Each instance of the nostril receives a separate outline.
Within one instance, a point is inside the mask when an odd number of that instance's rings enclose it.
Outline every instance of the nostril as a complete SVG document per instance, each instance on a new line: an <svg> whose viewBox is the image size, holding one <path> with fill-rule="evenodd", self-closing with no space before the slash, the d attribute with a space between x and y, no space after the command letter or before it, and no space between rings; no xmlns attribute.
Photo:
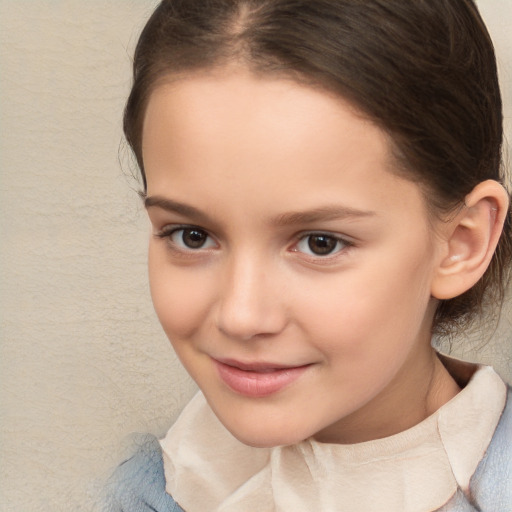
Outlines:
<svg viewBox="0 0 512 512"><path fill-rule="evenodd" d="M250 303L246 302L245 303L235 302L231 304L224 303L219 310L217 318L217 328L227 337L244 341L248 341L256 337L267 337L281 332L286 322L286 318L278 304L267 301L260 303L254 301Z"/></svg>
<svg viewBox="0 0 512 512"><path fill-rule="evenodd" d="M271 266L264 256L255 254L253 246L246 246L246 250L233 252L224 267L223 279L219 284L217 302L216 320L219 331L229 338L245 341L258 337L274 335L282 330L286 322L283 305L283 300L279 290L279 279L274 279L276 274L271 270Z"/></svg>

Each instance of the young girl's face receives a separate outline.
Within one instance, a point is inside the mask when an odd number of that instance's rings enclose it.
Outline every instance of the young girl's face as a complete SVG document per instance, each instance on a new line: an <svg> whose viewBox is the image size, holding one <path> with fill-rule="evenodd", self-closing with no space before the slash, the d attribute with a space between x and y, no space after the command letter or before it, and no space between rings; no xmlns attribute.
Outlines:
<svg viewBox="0 0 512 512"><path fill-rule="evenodd" d="M400 410L406 416L424 394L431 369L430 329L436 302L431 298L431 283L441 251L439 239L434 235L420 187L390 172L393 164L387 135L339 98L284 79L263 79L241 71L193 75L158 87L150 97L143 129L143 156L148 184L146 205L153 228L149 252L150 285L157 314L182 363L199 385L217 416L236 437L249 444L263 446L294 443L314 435L320 441L343 442L380 437L403 427Z"/></svg>

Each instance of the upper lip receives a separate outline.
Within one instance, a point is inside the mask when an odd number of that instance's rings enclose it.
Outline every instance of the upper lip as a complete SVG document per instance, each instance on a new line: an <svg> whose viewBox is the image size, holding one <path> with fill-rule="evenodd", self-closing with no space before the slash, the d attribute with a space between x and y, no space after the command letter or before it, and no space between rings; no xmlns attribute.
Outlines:
<svg viewBox="0 0 512 512"><path fill-rule="evenodd" d="M259 361L249 362L243 362L233 359L215 358L216 361L222 364L226 365L246 371L262 372L266 371L279 370L283 370L297 368L304 366L307 366L307 364L296 364L291 365L276 363Z"/></svg>

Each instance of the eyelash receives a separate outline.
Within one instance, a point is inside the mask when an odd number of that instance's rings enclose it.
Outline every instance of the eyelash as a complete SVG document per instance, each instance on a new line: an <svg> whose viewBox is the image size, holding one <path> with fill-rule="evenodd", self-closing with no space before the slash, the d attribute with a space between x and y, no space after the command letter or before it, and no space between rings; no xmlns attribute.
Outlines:
<svg viewBox="0 0 512 512"><path fill-rule="evenodd" d="M186 231L202 233L207 237L206 240L213 240L206 230L198 226L190 225L175 225L171 226L167 226L155 234L157 238L166 240L169 247L175 251L181 253L192 253L197 252L201 249L203 250L212 248L210 247L205 248L202 246L195 249L190 247L180 247L173 239L173 235L181 231L185 232Z"/></svg>
<svg viewBox="0 0 512 512"><path fill-rule="evenodd" d="M294 245L292 252L299 252L312 259L325 261L326 262L332 259L340 257L342 253L344 253L354 246L354 243L341 236L328 232L312 231L310 232L302 233L297 236L297 240ZM335 245L333 250L323 255L313 253L309 254L303 250L302 251L298 249L299 244L304 243L311 249L311 238L314 237L321 238L323 237L328 240L334 241Z"/></svg>
<svg viewBox="0 0 512 512"><path fill-rule="evenodd" d="M298 234L290 252L299 253L308 259L327 262L333 259L340 257L340 253L344 253L354 246L354 243L340 236L329 232L313 231ZM200 251L211 249L213 246L204 247L204 244L196 248L181 246L173 239L173 236L182 231L198 232L204 234L206 242L208 244L208 239L216 243L206 230L198 226L190 225L174 225L167 226L155 234L155 237L166 240L170 249L177 253L191 256ZM311 237L323 238L326 241L334 242L334 248L330 251L322 255L314 253L311 248ZM299 249L299 244L306 244L311 252L309 254L303 249ZM183 246L185 244L182 237Z"/></svg>

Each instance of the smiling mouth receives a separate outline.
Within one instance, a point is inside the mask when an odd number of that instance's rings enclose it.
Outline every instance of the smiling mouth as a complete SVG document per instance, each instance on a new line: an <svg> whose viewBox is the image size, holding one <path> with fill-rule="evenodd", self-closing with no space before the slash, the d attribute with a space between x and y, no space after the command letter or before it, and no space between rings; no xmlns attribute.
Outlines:
<svg viewBox="0 0 512 512"><path fill-rule="evenodd" d="M213 359L217 369L218 374L222 381L232 390L239 394L250 397L263 397L271 395L280 391L301 377L312 365L308 364L300 366L281 366L268 363L243 363L231 360L221 360Z"/></svg>

